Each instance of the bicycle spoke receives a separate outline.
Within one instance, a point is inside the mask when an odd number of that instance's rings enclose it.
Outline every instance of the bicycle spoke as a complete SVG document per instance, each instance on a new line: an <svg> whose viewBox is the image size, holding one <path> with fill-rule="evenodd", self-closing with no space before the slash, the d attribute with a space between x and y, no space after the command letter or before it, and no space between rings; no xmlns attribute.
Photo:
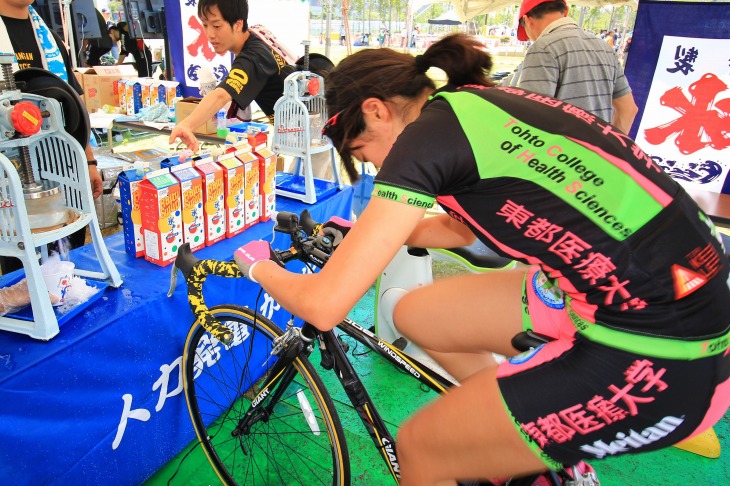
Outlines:
<svg viewBox="0 0 730 486"><path fill-rule="evenodd" d="M224 481L231 483L258 485L280 484L284 485L347 484L349 471L344 435L331 399L309 361L297 359L294 363L294 380L280 381L272 386L266 385L267 395L252 409L252 401L258 398L271 368L278 362L278 357L270 355L274 340L281 332L275 325L258 316L255 323L249 310L227 305L225 315L218 317L240 338L228 347L215 340L203 328L192 329L187 339L184 366L185 393L196 433L212 465ZM305 414L310 407L315 426L310 425ZM304 394L305 399L301 403L297 392ZM312 428L319 429L319 434L313 433ZM292 376L289 372L281 376Z"/></svg>

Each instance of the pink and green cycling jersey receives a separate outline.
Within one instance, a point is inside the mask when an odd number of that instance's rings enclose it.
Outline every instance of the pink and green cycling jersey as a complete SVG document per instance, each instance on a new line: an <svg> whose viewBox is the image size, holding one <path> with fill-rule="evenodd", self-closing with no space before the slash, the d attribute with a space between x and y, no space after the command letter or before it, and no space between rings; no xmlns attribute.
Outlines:
<svg viewBox="0 0 730 486"><path fill-rule="evenodd" d="M538 265L565 292L569 315L577 330L590 339L635 352L650 346L660 355L681 359L692 359L723 352L728 346L730 307L724 304L728 297L728 262L713 225L675 181L666 175L630 138L605 121L568 103L524 90L506 87L466 87L437 93L424 108L419 118L402 132L378 174L373 195L426 209L437 203L454 218L469 226L482 241L500 254L528 264Z"/></svg>

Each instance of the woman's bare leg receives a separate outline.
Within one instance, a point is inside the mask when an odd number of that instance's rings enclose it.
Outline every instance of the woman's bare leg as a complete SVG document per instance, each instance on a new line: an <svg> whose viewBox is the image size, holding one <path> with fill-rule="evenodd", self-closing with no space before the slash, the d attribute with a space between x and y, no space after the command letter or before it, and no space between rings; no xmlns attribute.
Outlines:
<svg viewBox="0 0 730 486"><path fill-rule="evenodd" d="M503 404L496 380L496 367L490 367L473 375L409 419L400 429L397 440L397 447L400 463L403 486L453 485L455 480L478 480L514 477L546 470L546 466L525 444Z"/></svg>
<svg viewBox="0 0 730 486"><path fill-rule="evenodd" d="M408 293L399 301L394 310L394 322L398 331L419 346L459 381L486 367L494 365L492 351L509 357L515 353L510 340L522 330L522 283L528 268L522 267L517 269L465 275L438 280L432 285L420 288Z"/></svg>

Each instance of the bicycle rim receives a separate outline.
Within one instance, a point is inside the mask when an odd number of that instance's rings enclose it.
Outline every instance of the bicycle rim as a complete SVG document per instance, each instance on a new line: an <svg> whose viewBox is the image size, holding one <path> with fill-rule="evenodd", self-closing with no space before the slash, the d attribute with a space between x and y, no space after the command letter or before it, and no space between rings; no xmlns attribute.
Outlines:
<svg viewBox="0 0 730 486"><path fill-rule="evenodd" d="M349 461L343 430L331 398L309 360L297 358L294 362L295 378L284 389L280 399L273 406L271 415L250 425L250 429L236 437L232 434L254 399L260 400L257 410L268 407L276 391L271 390L265 398L258 397L260 382L278 358L270 355L273 339L283 333L277 325L245 308L236 306L220 306L210 310L218 319L234 331L235 337L232 345L226 346L215 339L196 322L188 332L183 359L183 380L188 408L196 434L213 469L224 484L267 485L349 485Z"/></svg>

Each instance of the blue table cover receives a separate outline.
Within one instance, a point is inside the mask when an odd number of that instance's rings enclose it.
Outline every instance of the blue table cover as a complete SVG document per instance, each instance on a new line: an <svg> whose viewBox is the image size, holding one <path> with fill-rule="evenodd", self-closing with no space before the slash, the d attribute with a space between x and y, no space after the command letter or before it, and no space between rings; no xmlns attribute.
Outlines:
<svg viewBox="0 0 730 486"><path fill-rule="evenodd" d="M107 288L102 297L61 327L59 335L47 342L0 330L0 476L2 483L17 485L64 484L76 486L90 484L138 485L152 475L195 438L185 403L181 375L181 363L185 337L193 318L187 303L183 280L179 278L174 296L167 298L171 266L160 267L125 253L122 232L104 240L124 282L119 289ZM212 277L207 280L204 294L209 305L232 302L254 308L283 326L290 315L265 293L256 301L260 287L246 280ZM306 207L317 221L325 221L334 215L348 218L352 210L352 187L346 188L311 206L289 199L277 198L277 210L299 213ZM274 223L270 221L255 225L241 234L195 252L198 258L230 259L235 249L248 241L259 239L271 240ZM95 256L92 248L88 246L73 251L70 258L79 265ZM274 246L285 249L289 237L277 234Z"/></svg>

